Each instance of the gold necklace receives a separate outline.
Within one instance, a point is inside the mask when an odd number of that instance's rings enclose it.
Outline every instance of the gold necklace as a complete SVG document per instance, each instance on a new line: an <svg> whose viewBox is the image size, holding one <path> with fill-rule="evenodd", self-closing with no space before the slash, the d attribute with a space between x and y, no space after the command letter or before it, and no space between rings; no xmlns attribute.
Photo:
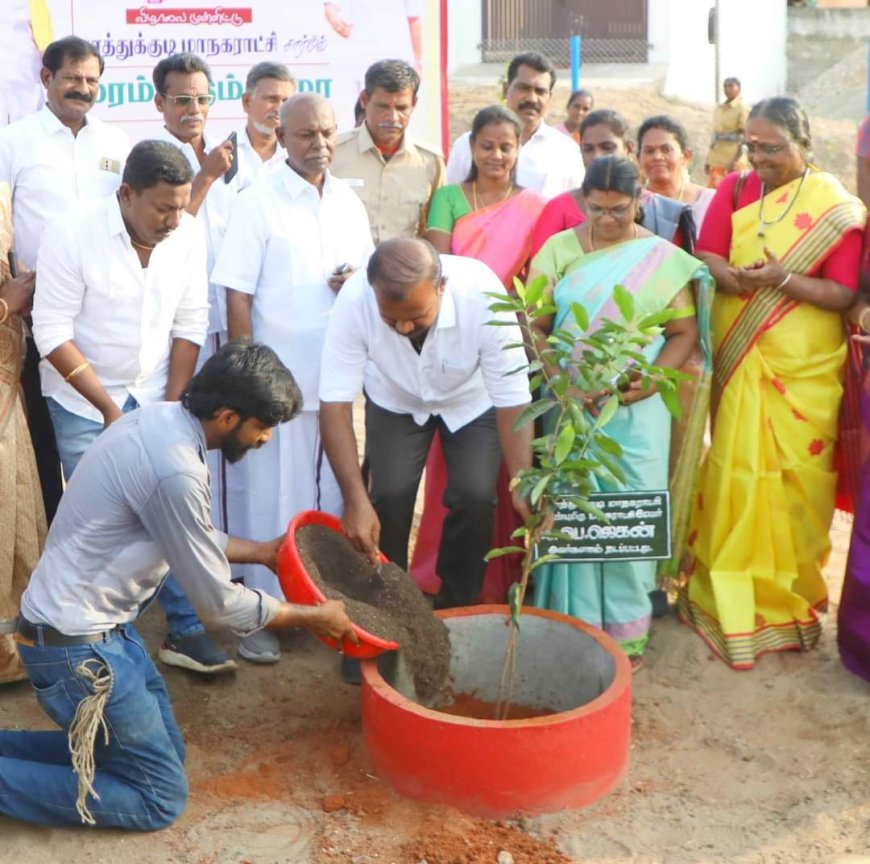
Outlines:
<svg viewBox="0 0 870 864"><path fill-rule="evenodd" d="M760 239L765 237L767 228L774 226L783 220L792 208L800 194L802 187L809 172L809 168L805 168L795 194L785 209L778 218L770 221L766 221L763 216L764 204L764 199L767 193L766 184L762 183L761 194L759 201L759 212L758 217L760 226L757 235Z"/></svg>
<svg viewBox="0 0 870 864"><path fill-rule="evenodd" d="M131 236L130 241L137 249L141 249L143 252L152 252L157 244L155 243L148 247L145 243L137 243Z"/></svg>
<svg viewBox="0 0 870 864"><path fill-rule="evenodd" d="M594 242L594 230L593 225L590 220L589 225L589 241L590 251L600 251L600 249L596 249ZM638 227L637 223L633 223L633 235L631 239L637 239L638 235ZM609 245L616 245L622 242L627 242L627 240L621 240ZM602 247L606 249L610 247Z"/></svg>
<svg viewBox="0 0 870 864"><path fill-rule="evenodd" d="M476 181L475 179L472 183L472 199L473 211L479 209ZM506 192L498 202L492 202L495 203L501 203L507 199L511 194L514 188L512 181ZM482 205L486 207L490 205Z"/></svg>

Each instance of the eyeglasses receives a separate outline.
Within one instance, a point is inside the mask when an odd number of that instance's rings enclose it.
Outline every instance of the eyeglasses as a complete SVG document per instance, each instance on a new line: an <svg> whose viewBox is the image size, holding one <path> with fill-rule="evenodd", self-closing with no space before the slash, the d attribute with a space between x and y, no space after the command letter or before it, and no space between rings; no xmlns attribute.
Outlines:
<svg viewBox="0 0 870 864"><path fill-rule="evenodd" d="M759 152L766 156L774 156L788 145L785 144L770 144L764 143L760 144L753 142L748 142L746 145L746 150L749 155L753 155Z"/></svg>
<svg viewBox="0 0 870 864"><path fill-rule="evenodd" d="M587 212L590 217L595 218L608 214L617 219L625 217L630 211L634 202L612 207L601 207L587 201L586 206Z"/></svg>
<svg viewBox="0 0 870 864"><path fill-rule="evenodd" d="M164 98L169 100L179 107L189 107L195 102L200 106L205 107L213 104L216 98L214 93L195 95L184 94L175 96L163 93Z"/></svg>

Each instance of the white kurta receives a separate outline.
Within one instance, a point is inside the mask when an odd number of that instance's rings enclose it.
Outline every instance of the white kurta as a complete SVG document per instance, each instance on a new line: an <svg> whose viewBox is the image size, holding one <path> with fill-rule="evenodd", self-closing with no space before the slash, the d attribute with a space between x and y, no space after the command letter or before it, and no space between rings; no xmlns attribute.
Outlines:
<svg viewBox="0 0 870 864"><path fill-rule="evenodd" d="M217 285L253 295L252 322L253 338L272 347L292 372L302 392L304 405L301 416L277 428L270 442L227 469L227 501L230 533L265 540L284 532L291 517L304 510L317 509L339 514L341 507L340 492L321 445L318 428L318 391L320 360L328 316L336 296L326 282L336 267L346 262L355 268L364 267L373 248L366 211L351 187L327 174L322 194L289 167L269 175L239 194L211 280ZM233 572L248 585L282 596L275 576L263 566L238 565Z"/></svg>

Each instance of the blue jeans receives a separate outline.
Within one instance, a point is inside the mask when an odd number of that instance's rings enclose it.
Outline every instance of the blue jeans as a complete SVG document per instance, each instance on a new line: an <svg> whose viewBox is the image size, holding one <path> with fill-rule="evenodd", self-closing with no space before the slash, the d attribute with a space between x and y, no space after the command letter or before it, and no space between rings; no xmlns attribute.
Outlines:
<svg viewBox="0 0 870 864"><path fill-rule="evenodd" d="M93 785L100 799L87 795L86 804L98 827L114 827L148 832L168 826L178 818L187 803L188 784L183 765L186 752L163 680L150 658L146 647L133 628L122 626L106 634L104 641L73 647L48 647L37 641L32 646L19 643L18 648L41 707L62 730L50 731L0 731L0 813L19 820L50 826L75 826L83 824L75 805L78 797L78 777L73 771L67 736L79 703L93 692L90 682L76 671L83 662L90 661L90 667L105 666L110 675L110 690L103 714L110 734L107 744L100 728L94 746L95 776Z"/></svg>
<svg viewBox="0 0 870 864"><path fill-rule="evenodd" d="M103 430L103 424L78 415L66 409L50 396L47 403L55 435L64 475L68 482L86 450ZM180 586L170 574L164 581L157 598L165 613L171 637L178 639L204 632L204 627ZM121 410L126 413L139 408L138 402L129 395Z"/></svg>

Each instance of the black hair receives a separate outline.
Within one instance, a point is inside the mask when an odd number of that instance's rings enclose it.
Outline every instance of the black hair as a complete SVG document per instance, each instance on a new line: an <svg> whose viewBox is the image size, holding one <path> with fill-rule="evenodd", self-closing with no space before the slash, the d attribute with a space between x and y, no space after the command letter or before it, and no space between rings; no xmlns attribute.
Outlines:
<svg viewBox="0 0 870 864"><path fill-rule="evenodd" d="M582 88L571 92L566 105L566 109L570 107L574 101L582 97L587 97L594 102L592 92L587 89Z"/></svg>
<svg viewBox="0 0 870 864"><path fill-rule="evenodd" d="M495 104L486 107L478 111L473 120L468 143L473 144L480 131L487 126L504 124L512 126L516 133L518 145L520 140L522 126L519 117L511 110L504 106ZM467 182L476 181L478 173L476 164L472 161ZM515 163L511 179L515 181L516 167Z"/></svg>
<svg viewBox="0 0 870 864"><path fill-rule="evenodd" d="M587 114L581 122L579 130L582 137L586 130L594 126L603 125L607 126L616 137L626 142L629 136L629 127L627 122L622 116L612 109L596 109Z"/></svg>
<svg viewBox="0 0 870 864"><path fill-rule="evenodd" d="M292 419L302 410L302 395L292 374L271 347L242 338L229 341L210 357L196 375L190 380L181 397L182 404L198 419L211 420L222 409L230 409L236 412L243 421L253 418L267 426L274 426Z"/></svg>
<svg viewBox="0 0 870 864"><path fill-rule="evenodd" d="M191 183L194 175L188 160L180 148L169 142L152 140L145 140L136 144L129 153L123 172L122 181L138 194L163 182L173 186L178 186Z"/></svg>
<svg viewBox="0 0 870 864"><path fill-rule="evenodd" d="M742 87L740 79L735 76L730 76L725 78L723 82L723 86L731 83L736 84L737 87L740 88Z"/></svg>
<svg viewBox="0 0 870 864"><path fill-rule="evenodd" d="M749 114L749 120L760 117L781 128L786 134L800 149L805 160L810 162L812 158L812 139L807 115L798 101L794 98L781 96L765 99L753 106Z"/></svg>
<svg viewBox="0 0 870 864"><path fill-rule="evenodd" d="M180 73L185 74L204 73L210 86L212 82L212 75L210 67L204 60L195 54L185 52L174 54L162 59L157 63L152 72L152 79L156 92L164 95L167 76L171 73Z"/></svg>
<svg viewBox="0 0 870 864"><path fill-rule="evenodd" d="M520 67L524 65L529 67L540 73L547 73L550 77L550 89L552 92L556 79L556 70L552 62L543 54L536 52L527 52L516 56L510 61L507 72L507 85L509 86L516 77Z"/></svg>
<svg viewBox="0 0 870 864"><path fill-rule="evenodd" d="M245 90L249 93L253 92L260 81L267 79L272 79L289 83L296 87L297 83L296 79L285 64L269 61L263 61L253 66L249 71L246 78Z"/></svg>
<svg viewBox="0 0 870 864"><path fill-rule="evenodd" d="M643 138L647 132L653 129L660 129L674 136L683 154L689 149L688 135L685 128L678 122L672 118L666 115L657 115L645 119L639 128L637 141L638 145L638 151L641 150Z"/></svg>
<svg viewBox="0 0 870 864"><path fill-rule="evenodd" d="M104 72L104 60L95 45L77 36L71 35L49 43L42 56L42 65L54 75L68 60L81 61L93 58L98 59L100 75Z"/></svg>
<svg viewBox="0 0 870 864"><path fill-rule="evenodd" d="M615 192L635 198L640 194L641 188L638 170L633 161L622 156L610 155L597 158L591 162L587 169L582 186L584 196L589 195L592 191Z"/></svg>
<svg viewBox="0 0 870 864"><path fill-rule="evenodd" d="M397 93L407 89L411 89L415 98L418 92L420 84L420 77L414 68L405 61L396 59L389 59L379 61L371 65L366 71L364 81L364 89L370 98L378 87L389 93Z"/></svg>
<svg viewBox="0 0 870 864"><path fill-rule="evenodd" d="M442 277L440 256L432 244L422 238L394 238L379 244L369 259L367 267L367 278L370 285L382 292L390 302L402 302L413 288L422 282L431 281L438 287Z"/></svg>

